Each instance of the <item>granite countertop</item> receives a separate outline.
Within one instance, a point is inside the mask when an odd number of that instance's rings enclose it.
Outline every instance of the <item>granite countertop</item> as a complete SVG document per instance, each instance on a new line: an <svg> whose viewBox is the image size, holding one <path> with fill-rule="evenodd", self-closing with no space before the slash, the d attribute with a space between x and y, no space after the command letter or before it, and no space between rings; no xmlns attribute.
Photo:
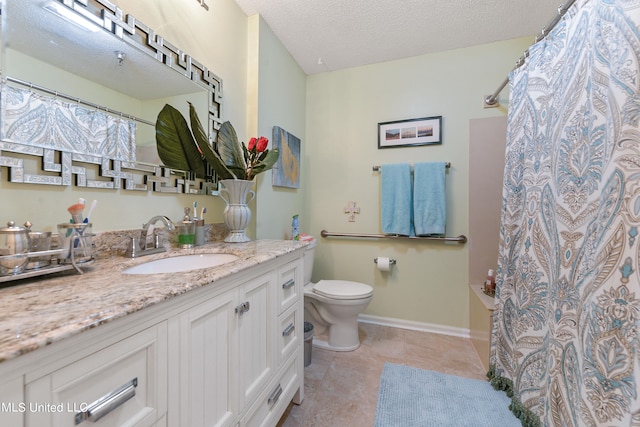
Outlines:
<svg viewBox="0 0 640 427"><path fill-rule="evenodd" d="M133 259L114 256L96 260L83 268L84 274L63 273L41 276L36 279L25 279L13 282L0 288L0 363L71 336L193 290L207 285L252 266L260 264L304 247L308 243L283 240L259 240L245 243L228 243L216 242L190 249L171 249L167 252ZM132 275L121 273L127 268L153 260L174 256L202 253L227 253L237 255L238 260L216 267L185 272L143 275Z"/></svg>

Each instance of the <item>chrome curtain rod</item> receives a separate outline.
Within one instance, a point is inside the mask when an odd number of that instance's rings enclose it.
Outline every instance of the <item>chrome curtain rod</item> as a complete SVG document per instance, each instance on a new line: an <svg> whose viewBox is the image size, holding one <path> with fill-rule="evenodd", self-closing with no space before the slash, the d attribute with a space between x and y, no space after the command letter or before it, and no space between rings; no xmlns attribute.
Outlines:
<svg viewBox="0 0 640 427"><path fill-rule="evenodd" d="M546 37L564 16L570 7L574 4L576 0L569 0L558 7L558 13L542 30L536 37L534 43L537 43ZM491 106L496 105L500 92L506 87L509 82L509 77L507 76L498 88L493 94L486 97L484 101L486 105ZM522 66L529 55L529 51L528 48L516 62L516 64L512 71Z"/></svg>
<svg viewBox="0 0 640 427"><path fill-rule="evenodd" d="M372 169L375 172L377 172L381 170L381 166L379 165L375 165L377 166L373 166ZM449 162L448 161L445 165L446 168L450 168L451 167L451 163Z"/></svg>
<svg viewBox="0 0 640 427"><path fill-rule="evenodd" d="M424 240L448 242L453 242L461 244L466 243L468 239L464 234L457 237L435 237L427 236L423 237L413 236L389 235L381 234L371 234L349 233L330 232L326 230L321 230L321 236L325 238L328 237L343 237L366 238L390 239L415 240Z"/></svg>
<svg viewBox="0 0 640 427"><path fill-rule="evenodd" d="M75 97L29 82L12 77L6 75L5 80L33 89L61 98L99 110L101 110L112 115L119 116L131 120L150 125L155 127L155 123L149 121L144 119L117 111L109 109L106 107Z"/></svg>

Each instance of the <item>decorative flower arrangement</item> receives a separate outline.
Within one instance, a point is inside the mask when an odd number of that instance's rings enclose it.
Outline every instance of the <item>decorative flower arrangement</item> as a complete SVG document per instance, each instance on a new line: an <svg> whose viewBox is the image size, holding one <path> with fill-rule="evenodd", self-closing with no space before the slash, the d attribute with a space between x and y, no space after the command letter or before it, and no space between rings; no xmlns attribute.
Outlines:
<svg viewBox="0 0 640 427"><path fill-rule="evenodd" d="M193 106L189 102L191 129L182 115L178 110L167 104L159 114L156 123L156 138L158 153L164 164L170 168L195 172L196 177L205 178L208 163L220 179L237 179L252 180L257 174L271 169L279 157L278 149L267 150L269 140L264 137L250 139L248 146L238 140L236 132L230 122L224 122L218 132L215 151L211 145Z"/></svg>
<svg viewBox="0 0 640 427"><path fill-rule="evenodd" d="M217 145L217 153L222 167L217 167L212 164L218 175L223 179L238 179L251 180L258 174L272 168L279 156L279 151L276 149L271 150L267 149L269 141L266 137L262 136L258 138L252 137L246 147L244 143L240 143L233 127L229 122L224 122L221 126L218 132Z"/></svg>
<svg viewBox="0 0 640 427"><path fill-rule="evenodd" d="M259 170L258 169L262 161L268 156L269 151L267 148L269 141L266 137L260 135L260 138L252 137L249 141L245 155L245 161L247 162L247 166L245 169L245 173L244 180L252 180L254 175L267 169L263 168Z"/></svg>

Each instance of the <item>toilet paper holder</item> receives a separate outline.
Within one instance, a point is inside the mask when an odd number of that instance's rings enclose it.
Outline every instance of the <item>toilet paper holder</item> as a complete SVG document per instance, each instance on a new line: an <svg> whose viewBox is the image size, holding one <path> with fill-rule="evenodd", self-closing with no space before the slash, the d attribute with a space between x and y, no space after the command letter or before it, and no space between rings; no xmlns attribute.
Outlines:
<svg viewBox="0 0 640 427"><path fill-rule="evenodd" d="M389 259L389 263L390 265L394 265L396 264L396 260L394 259ZM376 258L378 257L374 258L374 263L378 264L378 258Z"/></svg>

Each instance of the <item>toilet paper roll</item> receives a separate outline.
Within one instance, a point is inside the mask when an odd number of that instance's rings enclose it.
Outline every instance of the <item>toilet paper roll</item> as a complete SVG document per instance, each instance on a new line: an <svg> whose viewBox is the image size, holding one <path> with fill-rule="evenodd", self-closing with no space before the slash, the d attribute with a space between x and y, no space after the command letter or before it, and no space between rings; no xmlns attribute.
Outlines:
<svg viewBox="0 0 640 427"><path fill-rule="evenodd" d="M386 272L390 270L390 267L391 263L389 258L387 257L377 257L377 267L379 271L382 271Z"/></svg>

